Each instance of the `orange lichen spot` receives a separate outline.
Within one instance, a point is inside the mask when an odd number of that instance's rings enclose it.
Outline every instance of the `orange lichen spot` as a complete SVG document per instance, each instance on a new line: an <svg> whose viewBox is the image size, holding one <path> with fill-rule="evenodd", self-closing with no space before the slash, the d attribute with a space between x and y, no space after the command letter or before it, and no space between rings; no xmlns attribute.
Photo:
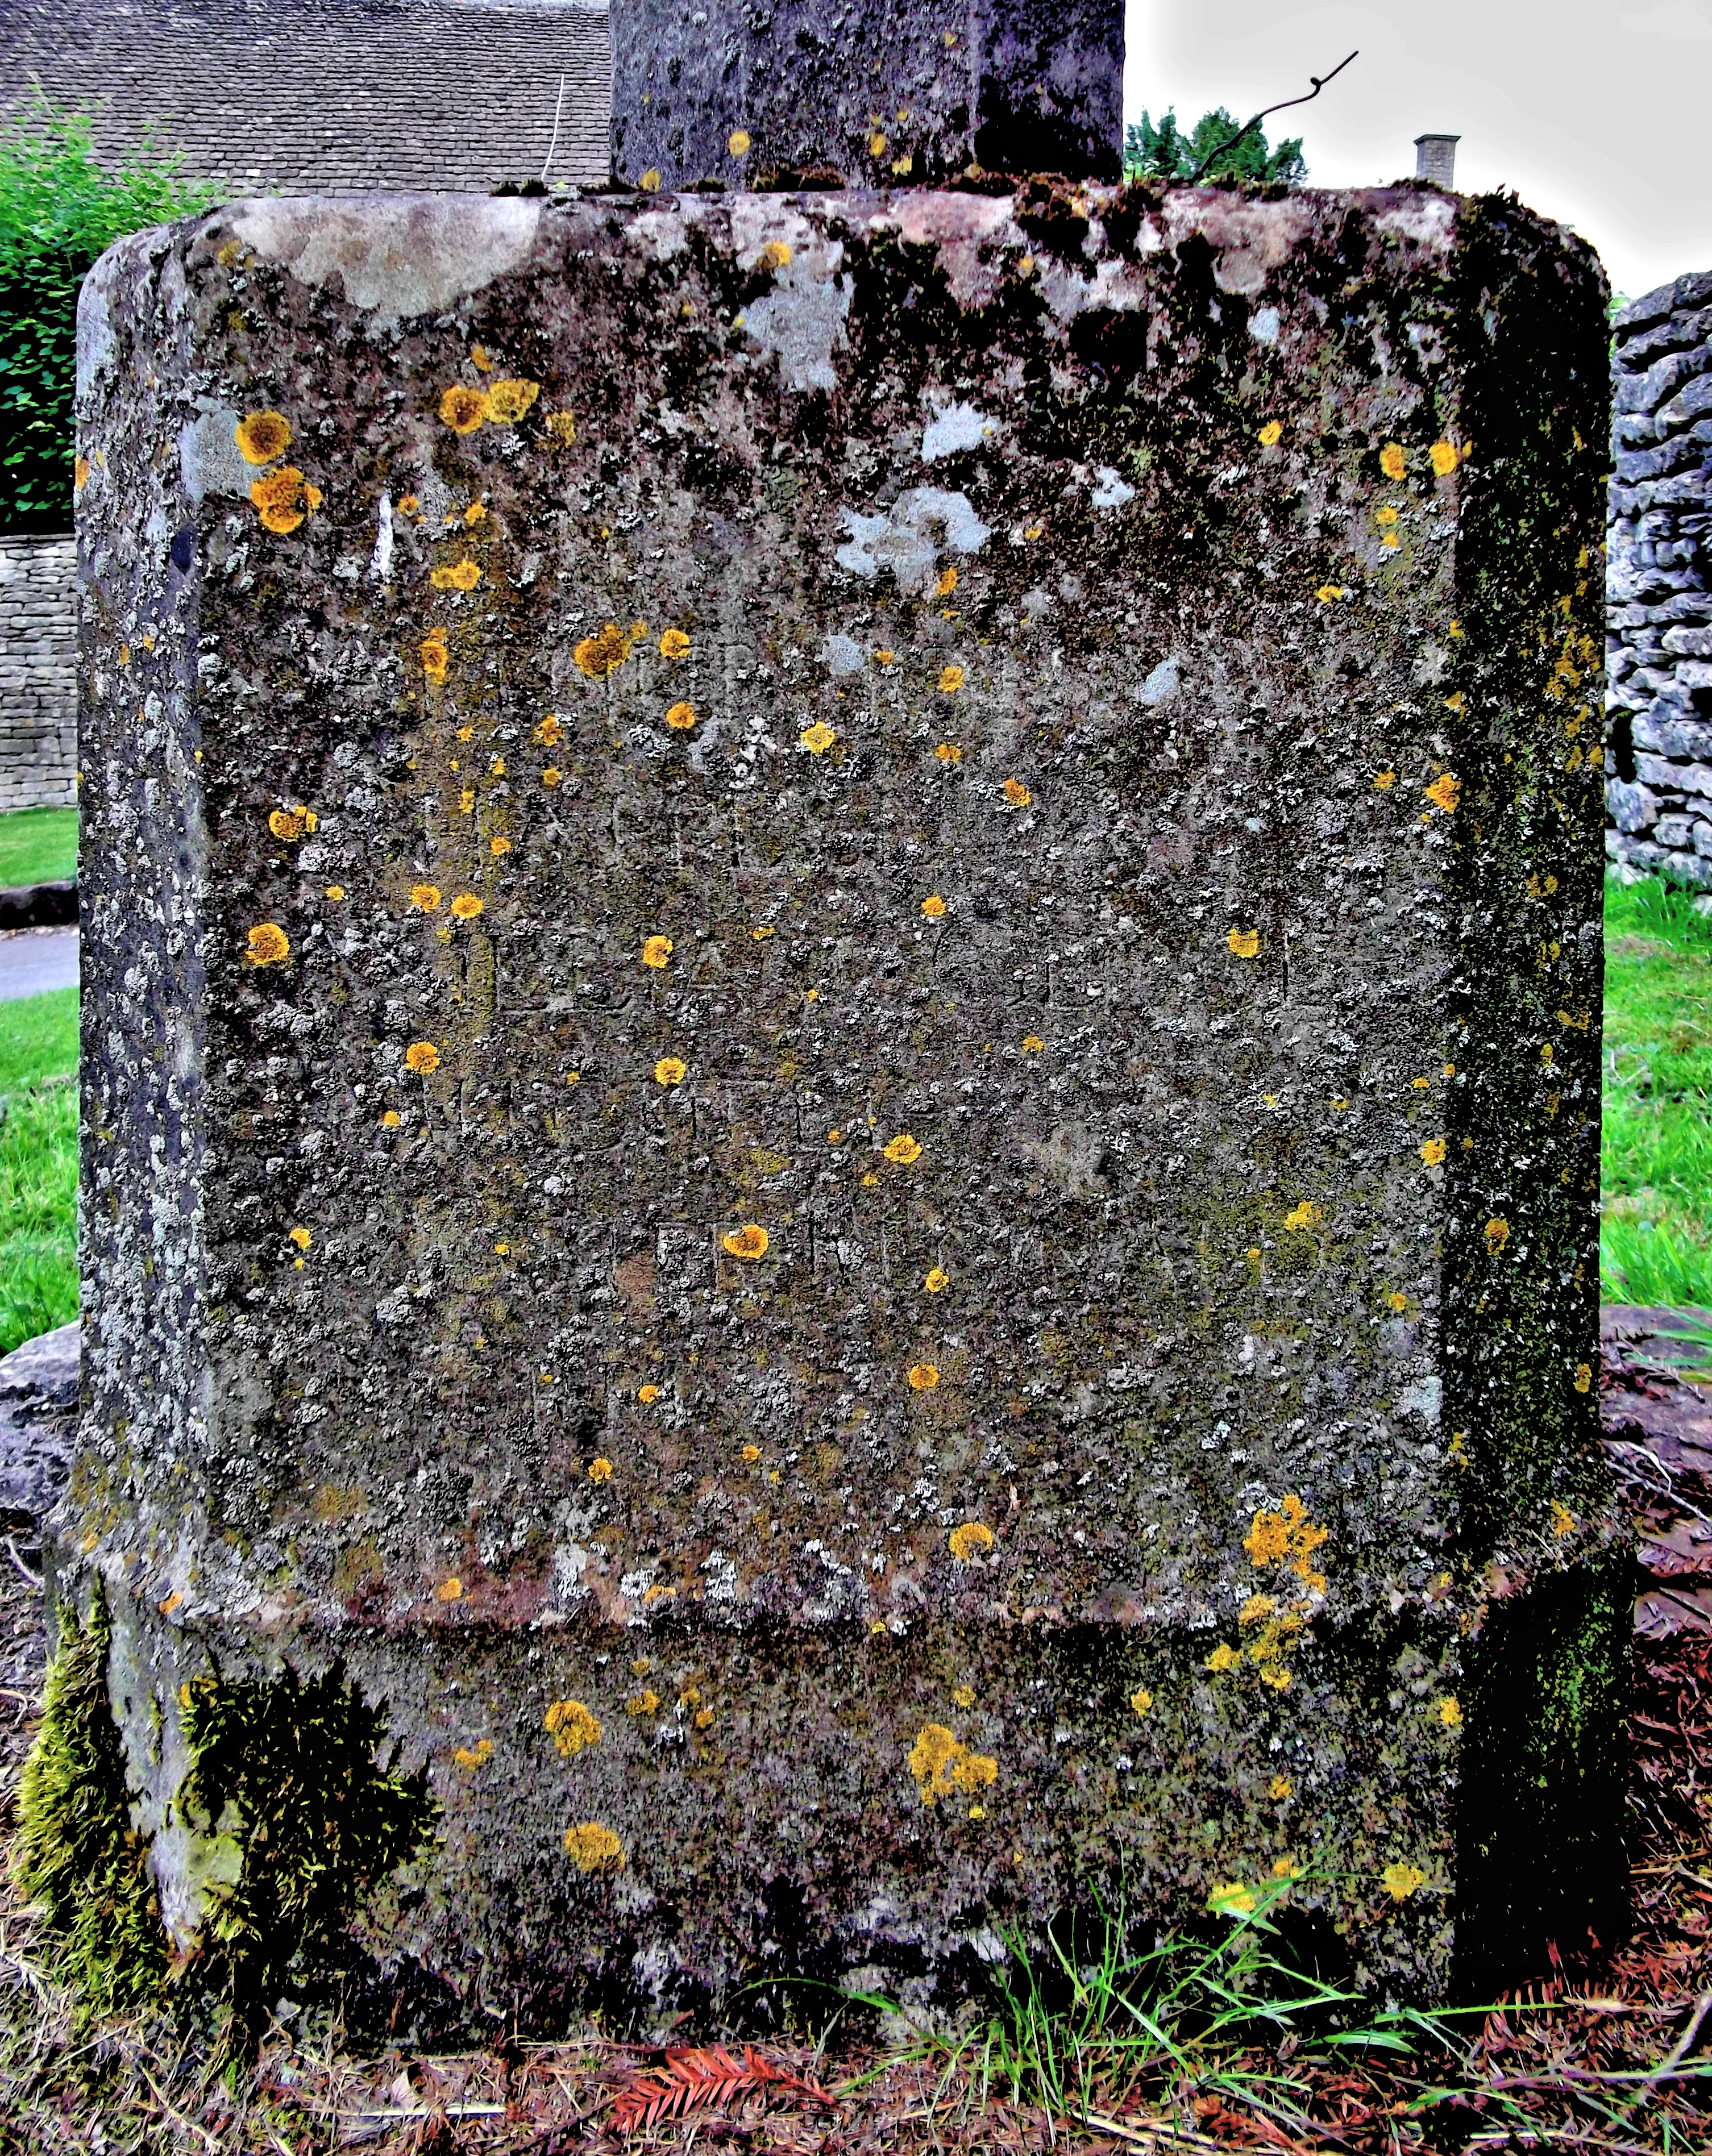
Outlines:
<svg viewBox="0 0 1712 2156"><path fill-rule="evenodd" d="M1206 1660L1205 1666L1208 1671L1216 1673L1222 1673L1240 1666L1242 1658L1237 1650L1226 1643L1221 1642Z"/></svg>
<svg viewBox="0 0 1712 2156"><path fill-rule="evenodd" d="M741 1448L740 1457L745 1464L754 1465L761 1457L760 1447L753 1444L747 1444Z"/></svg>
<svg viewBox="0 0 1712 2156"><path fill-rule="evenodd" d="M1390 790L1396 783L1396 773L1388 767L1375 774L1373 783L1376 790Z"/></svg>
<svg viewBox="0 0 1712 2156"><path fill-rule="evenodd" d="M437 1047L431 1042L424 1040L413 1043L407 1048L404 1060L407 1069L418 1075L429 1075L439 1067L440 1058Z"/></svg>
<svg viewBox="0 0 1712 2156"><path fill-rule="evenodd" d="M185 1599L181 1591L175 1589L157 1602L157 1607L162 1615L170 1615Z"/></svg>
<svg viewBox="0 0 1712 2156"><path fill-rule="evenodd" d="M485 505L479 501L470 504L464 513L464 521L466 526L473 526L486 521L489 513Z"/></svg>
<svg viewBox="0 0 1712 2156"><path fill-rule="evenodd" d="M870 134L867 139L867 149L870 156L876 158L882 157L887 146L887 137L877 130Z"/></svg>
<svg viewBox="0 0 1712 2156"><path fill-rule="evenodd" d="M792 251L788 243L779 239L774 239L766 243L760 250L758 259L759 266L776 272L789 265L792 258Z"/></svg>
<svg viewBox="0 0 1712 2156"><path fill-rule="evenodd" d="M625 1706L625 1713L634 1719L651 1716L658 1711L661 1702L658 1695L650 1687L626 1700Z"/></svg>
<svg viewBox="0 0 1712 2156"><path fill-rule="evenodd" d="M513 843L510 837L501 834L492 836L489 841L491 855L501 858L512 850Z"/></svg>
<svg viewBox="0 0 1712 2156"><path fill-rule="evenodd" d="M237 424L234 439L245 462L259 466L273 463L284 454L292 439L292 429L288 420L278 412L270 409L247 415Z"/></svg>
<svg viewBox="0 0 1712 2156"><path fill-rule="evenodd" d="M445 390L440 401L438 413L440 421L459 434L474 433L488 416L488 395L481 389L457 384Z"/></svg>
<svg viewBox="0 0 1712 2156"><path fill-rule="evenodd" d="M638 1389L637 1399L644 1405L651 1405L660 1396L661 1389L658 1384L648 1383Z"/></svg>
<svg viewBox="0 0 1712 2156"><path fill-rule="evenodd" d="M397 506L399 514L408 519L414 518L419 515L420 511L419 498L414 493L407 493L400 496Z"/></svg>
<svg viewBox="0 0 1712 2156"><path fill-rule="evenodd" d="M924 1148L909 1132L900 1132L892 1137L883 1149L884 1158L895 1165L911 1165L920 1157Z"/></svg>
<svg viewBox="0 0 1712 2156"><path fill-rule="evenodd" d="M936 1389L940 1382L940 1373L936 1365L928 1363L921 1363L910 1367L906 1374L907 1383L913 1391L924 1391Z"/></svg>
<svg viewBox="0 0 1712 2156"><path fill-rule="evenodd" d="M1264 1623L1276 1614L1278 1604L1275 1598L1263 1594L1257 1594L1247 1598L1238 1611L1238 1626L1245 1628Z"/></svg>
<svg viewBox="0 0 1712 2156"><path fill-rule="evenodd" d="M837 736L834 729L823 721L818 721L800 733L799 738L800 746L815 755L822 754L835 742Z"/></svg>
<svg viewBox="0 0 1712 2156"><path fill-rule="evenodd" d="M1003 785L1002 791L1005 801L1013 807L1020 808L1031 805L1032 798L1031 791L1023 782L1013 776L1006 778Z"/></svg>
<svg viewBox="0 0 1712 2156"><path fill-rule="evenodd" d="M432 682L443 683L447 676L449 657L445 633L442 629L430 631L421 641L419 647L420 660L424 676Z"/></svg>
<svg viewBox="0 0 1712 2156"><path fill-rule="evenodd" d="M1425 1882L1425 1873L1415 1865L1396 1861L1387 1866L1380 1875L1382 1884L1386 1891L1396 1902L1401 1902L1413 1895Z"/></svg>
<svg viewBox="0 0 1712 2156"><path fill-rule="evenodd" d="M1459 805L1462 783L1452 773L1446 772L1425 789L1427 797L1436 806L1447 814L1454 812Z"/></svg>
<svg viewBox="0 0 1712 2156"><path fill-rule="evenodd" d="M396 1110L388 1109L382 1114L381 1123L383 1127L389 1130L397 1129L401 1127L401 1116Z"/></svg>
<svg viewBox="0 0 1712 2156"><path fill-rule="evenodd" d="M493 382L486 393L486 419L496 424L512 424L522 418L537 401L541 393L541 384L527 379L510 378Z"/></svg>
<svg viewBox="0 0 1712 2156"><path fill-rule="evenodd" d="M481 579L482 573L480 565L468 557L453 565L434 568L430 573L430 583L436 589L455 589L466 592L474 589Z"/></svg>
<svg viewBox="0 0 1712 2156"><path fill-rule="evenodd" d="M942 1268L935 1265L925 1276L923 1284L926 1291L932 1294L942 1292L949 1283L949 1275Z"/></svg>
<svg viewBox="0 0 1712 2156"><path fill-rule="evenodd" d="M771 924L761 924L752 927L749 932L753 940L758 942L771 939L776 933L776 928Z"/></svg>
<svg viewBox="0 0 1712 2156"><path fill-rule="evenodd" d="M971 1797L997 1782L997 1760L972 1752L945 1726L931 1722L923 1727L907 1757L908 1769L917 1783L923 1804L931 1804L955 1793Z"/></svg>
<svg viewBox="0 0 1712 2156"><path fill-rule="evenodd" d="M886 647L878 647L874 649L872 655L876 662L883 668L889 668L895 663L896 654L892 649Z"/></svg>
<svg viewBox="0 0 1712 2156"><path fill-rule="evenodd" d="M630 657L633 639L617 624L608 621L599 632L579 641L573 653L573 663L589 679L606 679Z"/></svg>
<svg viewBox="0 0 1712 2156"><path fill-rule="evenodd" d="M952 766L961 762L962 751L959 746L949 742L942 742L936 746L934 752L936 758L944 764Z"/></svg>
<svg viewBox="0 0 1712 2156"><path fill-rule="evenodd" d="M1293 1232L1308 1232L1321 1224L1324 1219L1324 1209L1317 1202L1303 1199L1287 1214L1284 1222L1285 1229Z"/></svg>
<svg viewBox="0 0 1712 2156"><path fill-rule="evenodd" d="M748 131L741 128L733 130L727 139L727 149L730 155L737 159L747 155L752 146L751 138Z"/></svg>
<svg viewBox="0 0 1712 2156"><path fill-rule="evenodd" d="M1459 453L1457 448L1447 440L1442 439L1432 444L1429 453L1433 470L1437 475L1444 476L1454 470L1459 460Z"/></svg>
<svg viewBox="0 0 1712 2156"><path fill-rule="evenodd" d="M935 919L943 916L948 910L946 902L941 895L935 893L930 895L922 901L920 911L928 917Z"/></svg>
<svg viewBox="0 0 1712 2156"><path fill-rule="evenodd" d="M481 915L484 910L484 901L474 893L464 892L455 896L451 902L450 911L453 916L460 920L470 920Z"/></svg>
<svg viewBox="0 0 1712 2156"><path fill-rule="evenodd" d="M1425 1091L1429 1090L1432 1083L1430 1077L1425 1076L1418 1076L1411 1081L1413 1090Z"/></svg>
<svg viewBox="0 0 1712 2156"><path fill-rule="evenodd" d="M1463 691L1458 690L1444 700L1446 706L1460 715L1466 710L1466 698Z"/></svg>
<svg viewBox="0 0 1712 2156"><path fill-rule="evenodd" d="M301 470L286 465L251 484L250 497L265 530L282 535L294 531L302 524L307 513L318 507L322 498L320 490L306 481Z"/></svg>
<svg viewBox="0 0 1712 2156"><path fill-rule="evenodd" d="M687 1065L681 1058L666 1055L657 1060L654 1070L655 1080L663 1086L675 1086L681 1083L687 1075Z"/></svg>
<svg viewBox="0 0 1712 2156"><path fill-rule="evenodd" d="M1579 1523L1575 1515L1558 1500L1553 1500L1550 1506L1551 1526L1554 1537L1559 1538L1565 1537L1576 1532Z"/></svg>
<svg viewBox="0 0 1712 2156"><path fill-rule="evenodd" d="M1380 461L1382 471L1387 478L1400 481L1405 475L1406 469L1406 454L1402 445L1394 441L1384 445L1380 453Z"/></svg>
<svg viewBox="0 0 1712 2156"><path fill-rule="evenodd" d="M681 701L671 705L666 712L665 720L668 728L676 731L690 731L697 724L697 716L692 706L687 701Z"/></svg>
<svg viewBox="0 0 1712 2156"><path fill-rule="evenodd" d="M994 1547L995 1537L992 1531L982 1522L965 1522L951 1530L948 1544L953 1558L959 1563L967 1563L975 1557L986 1554Z"/></svg>
<svg viewBox="0 0 1712 2156"><path fill-rule="evenodd" d="M949 664L941 670L937 685L941 693L949 695L955 694L963 688L966 677L965 670L960 665Z"/></svg>
<svg viewBox="0 0 1712 2156"><path fill-rule="evenodd" d="M937 580L935 588L936 596L942 598L949 597L956 590L959 579L959 573L955 565L948 565L940 573Z"/></svg>
<svg viewBox="0 0 1712 2156"><path fill-rule="evenodd" d="M597 1484L603 1484L610 1480L614 1471L614 1466L610 1460L604 1456L598 1456L590 1462L587 1471L588 1479Z"/></svg>
<svg viewBox="0 0 1712 2156"><path fill-rule="evenodd" d="M1243 959L1252 959L1257 957L1260 947L1260 937L1258 931L1232 927L1227 935L1227 945L1231 954Z"/></svg>
<svg viewBox="0 0 1712 2156"><path fill-rule="evenodd" d="M1495 1256L1502 1252L1507 1245L1510 1235L1510 1224L1505 1218L1494 1216L1486 1222L1483 1232L1485 1244L1488 1255Z"/></svg>
<svg viewBox="0 0 1712 2156"><path fill-rule="evenodd" d="M1425 1141L1420 1147L1421 1158L1427 1166L1435 1166L1442 1163L1446 1157L1446 1141L1442 1137L1435 1137Z"/></svg>
<svg viewBox="0 0 1712 2156"><path fill-rule="evenodd" d="M1399 512L1395 506L1389 504L1381 504L1374 511L1375 521L1382 527L1394 526L1398 521Z"/></svg>
<svg viewBox="0 0 1712 2156"><path fill-rule="evenodd" d="M1590 1364L1583 1363L1576 1366L1573 1378L1574 1389L1579 1393L1586 1394L1591 1389L1592 1381L1592 1372Z"/></svg>
<svg viewBox="0 0 1712 2156"><path fill-rule="evenodd" d="M442 902L442 894L437 886L425 882L413 886L409 894L409 901L412 907L426 913L436 911Z"/></svg>
<svg viewBox="0 0 1712 2156"><path fill-rule="evenodd" d="M478 371L485 373L491 372L494 363L492 357L483 346L477 344L472 347L470 354L471 362Z"/></svg>
<svg viewBox="0 0 1712 2156"><path fill-rule="evenodd" d="M688 655L691 647L691 639L684 631L674 628L665 630L661 638L658 647L661 656L668 660L676 660Z"/></svg>
<svg viewBox="0 0 1712 2156"><path fill-rule="evenodd" d="M1293 1573L1317 1591L1323 1591L1324 1580L1313 1564L1314 1553L1328 1540L1329 1530L1310 1521L1300 1496L1288 1495L1277 1511L1257 1509L1243 1546L1256 1568L1286 1563ZM1299 1617L1288 1630L1300 1630Z"/></svg>
<svg viewBox="0 0 1712 2156"><path fill-rule="evenodd" d="M299 1225L288 1231L288 1239L301 1250L306 1251L311 1247L312 1241L312 1232L306 1227Z"/></svg>
<svg viewBox="0 0 1712 2156"><path fill-rule="evenodd" d="M1041 1036L1031 1034L1024 1037L1021 1045L1021 1052L1026 1055L1043 1053L1046 1043Z"/></svg>
<svg viewBox="0 0 1712 2156"><path fill-rule="evenodd" d="M1267 449L1274 446L1281 440L1283 431L1282 423L1274 419L1266 423L1258 429L1257 439L1261 446Z"/></svg>
<svg viewBox="0 0 1712 2156"><path fill-rule="evenodd" d="M315 830L318 819L312 810L301 805L297 807L276 809L269 815L269 828L274 836L284 842L293 843Z"/></svg>
<svg viewBox="0 0 1712 2156"><path fill-rule="evenodd" d="M472 1746L460 1746L455 1748L452 1754L454 1763L460 1768L467 1770L473 1770L483 1766L492 1755L494 1748L491 1739L484 1738Z"/></svg>
<svg viewBox="0 0 1712 2156"><path fill-rule="evenodd" d="M1268 1786L1268 1796L1273 1802L1283 1802L1288 1800L1293 1793L1293 1780L1289 1775L1279 1774L1272 1778Z"/></svg>
<svg viewBox="0 0 1712 2156"><path fill-rule="evenodd" d="M460 1578L455 1575L446 1578L434 1589L436 1599L443 1603L450 1603L461 1599L464 1591Z"/></svg>
<svg viewBox="0 0 1712 2156"><path fill-rule="evenodd" d="M586 1821L567 1829L563 1843L571 1860L584 1874L605 1876L623 1871L626 1863L625 1852L617 1835L604 1825Z"/></svg>
<svg viewBox="0 0 1712 2156"><path fill-rule="evenodd" d="M704 1731L712 1726L715 1718L715 1711L711 1706L702 1706L693 1715L693 1724L697 1729Z"/></svg>
<svg viewBox="0 0 1712 2156"><path fill-rule="evenodd" d="M1344 588L1329 583L1316 588L1314 594L1317 600L1323 604L1329 603L1339 599L1344 596Z"/></svg>
<svg viewBox="0 0 1712 2156"><path fill-rule="evenodd" d="M548 441L555 447L569 447L576 441L576 428L573 413L568 409L561 409L543 414L544 430Z"/></svg>
<svg viewBox="0 0 1712 2156"><path fill-rule="evenodd" d="M290 946L285 932L275 922L263 922L248 931L247 955L251 965L260 967L282 962L289 956Z"/></svg>
<svg viewBox="0 0 1712 2156"><path fill-rule="evenodd" d="M750 1223L725 1235L722 1239L722 1246L729 1255L740 1259L756 1260L764 1255L769 1245L770 1240L768 1231L759 1224Z"/></svg>
<svg viewBox="0 0 1712 2156"><path fill-rule="evenodd" d="M669 963L675 947L672 939L663 935L653 935L645 939L641 953L641 963L650 970L663 970Z"/></svg>

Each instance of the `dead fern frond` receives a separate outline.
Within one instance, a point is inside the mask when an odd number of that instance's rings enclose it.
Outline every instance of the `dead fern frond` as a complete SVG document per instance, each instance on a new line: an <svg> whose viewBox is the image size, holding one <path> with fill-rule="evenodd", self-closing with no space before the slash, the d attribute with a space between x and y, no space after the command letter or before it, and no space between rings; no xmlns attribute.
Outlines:
<svg viewBox="0 0 1712 2156"><path fill-rule="evenodd" d="M663 2065L635 2071L614 2099L613 2120L617 2129L625 2133L650 2128L666 2119L685 2116L692 2109L723 2106L759 2091L770 2089L801 2097L833 2107L833 2098L819 2085L766 2058L752 2046L745 2045L741 2063L724 2047L686 2047L667 2051Z"/></svg>

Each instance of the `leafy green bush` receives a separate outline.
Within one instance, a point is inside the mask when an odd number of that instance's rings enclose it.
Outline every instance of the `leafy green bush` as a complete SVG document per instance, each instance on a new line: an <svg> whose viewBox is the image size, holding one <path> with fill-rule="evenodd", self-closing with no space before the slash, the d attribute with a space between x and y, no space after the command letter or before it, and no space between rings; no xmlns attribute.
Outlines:
<svg viewBox="0 0 1712 2156"><path fill-rule="evenodd" d="M0 124L0 531L67 531L72 521L72 413L75 367L75 308L80 280L104 249L123 235L208 207L218 191L177 177L177 160L159 155L150 139L131 160L111 172L96 162L88 116L40 100Z"/></svg>
<svg viewBox="0 0 1712 2156"><path fill-rule="evenodd" d="M1211 154L1236 135L1241 124L1223 106L1205 114L1189 136L1183 135L1172 107L1155 126L1144 110L1140 122L1126 126L1123 162L1127 176L1185 180L1193 177ZM1256 127L1212 162L1206 177L1280 182L1295 187L1303 184L1308 175L1301 138L1288 138L1269 150L1263 129Z"/></svg>

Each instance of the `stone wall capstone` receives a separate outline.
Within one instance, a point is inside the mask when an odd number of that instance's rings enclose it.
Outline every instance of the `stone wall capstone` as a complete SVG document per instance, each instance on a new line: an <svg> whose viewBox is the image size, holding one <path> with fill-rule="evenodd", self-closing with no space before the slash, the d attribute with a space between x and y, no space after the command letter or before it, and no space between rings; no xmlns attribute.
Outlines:
<svg viewBox="0 0 1712 2156"><path fill-rule="evenodd" d="M1597 685L1608 387L1603 281L1591 249L1516 204L1416 189L1257 197L1032 180L1002 192L243 203L113 249L84 287L83 551L85 1417L57 1545L61 1592L112 1613L111 1700L167 1928L189 1950L230 1864L270 1861L179 1799L209 1697L333 1673L377 1703L441 1809L433 1848L362 1918L373 1951L528 2020L597 1995L618 2015L733 2014L756 1981L851 1976L949 2013L1010 1927L1031 1934L1097 1889L1178 1920L1289 1870L1375 1984L1431 1995L1612 1917L1622 1890L1620 1679L1632 1594L1596 1419L1601 786L1559 665Z"/></svg>
<svg viewBox="0 0 1712 2156"><path fill-rule="evenodd" d="M75 542L71 536L0 536L0 810L75 805L77 754Z"/></svg>
<svg viewBox="0 0 1712 2156"><path fill-rule="evenodd" d="M1661 873L1681 884L1712 891L1712 272L1686 275L1632 302L1616 317L1613 352L1613 475L1609 490L1606 572L1607 608L1607 855L1629 873Z"/></svg>

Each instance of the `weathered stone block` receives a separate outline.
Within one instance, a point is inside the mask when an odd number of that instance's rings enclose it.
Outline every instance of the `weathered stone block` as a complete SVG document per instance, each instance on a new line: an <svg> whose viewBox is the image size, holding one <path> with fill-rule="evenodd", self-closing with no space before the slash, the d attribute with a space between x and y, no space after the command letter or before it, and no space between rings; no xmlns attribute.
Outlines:
<svg viewBox="0 0 1712 2156"><path fill-rule="evenodd" d="M85 287L82 341L86 1420L63 1528L64 1589L110 1599L113 1700L169 1926L191 1945L221 1876L180 1785L198 1684L343 1668L430 1775L443 1839L364 1918L373 1948L540 2014L580 1987L613 2003L729 2001L742 1982L875 1968L952 1999L1000 1924L1028 1930L1123 1873L1132 1910L1181 1917L1292 1864L1367 1978L1422 1992L1470 1981L1620 1899L1617 1688L1627 1596L1596 1445L1600 537L1607 408L1602 283L1590 249L1514 205L1403 191L1287 198L1031 185L1016 194L241 204L113 249Z"/></svg>
<svg viewBox="0 0 1712 2156"><path fill-rule="evenodd" d="M847 9L821 0L784 0L761 19L741 0L712 0L689 13L671 0L613 0L613 177L633 187L675 188L712 180L738 188L785 185L801 174L820 186L935 182L974 167L1004 173L1047 172L1115 181L1121 170L1123 10L1114 0L883 0L863 11L860 36L851 36Z"/></svg>

